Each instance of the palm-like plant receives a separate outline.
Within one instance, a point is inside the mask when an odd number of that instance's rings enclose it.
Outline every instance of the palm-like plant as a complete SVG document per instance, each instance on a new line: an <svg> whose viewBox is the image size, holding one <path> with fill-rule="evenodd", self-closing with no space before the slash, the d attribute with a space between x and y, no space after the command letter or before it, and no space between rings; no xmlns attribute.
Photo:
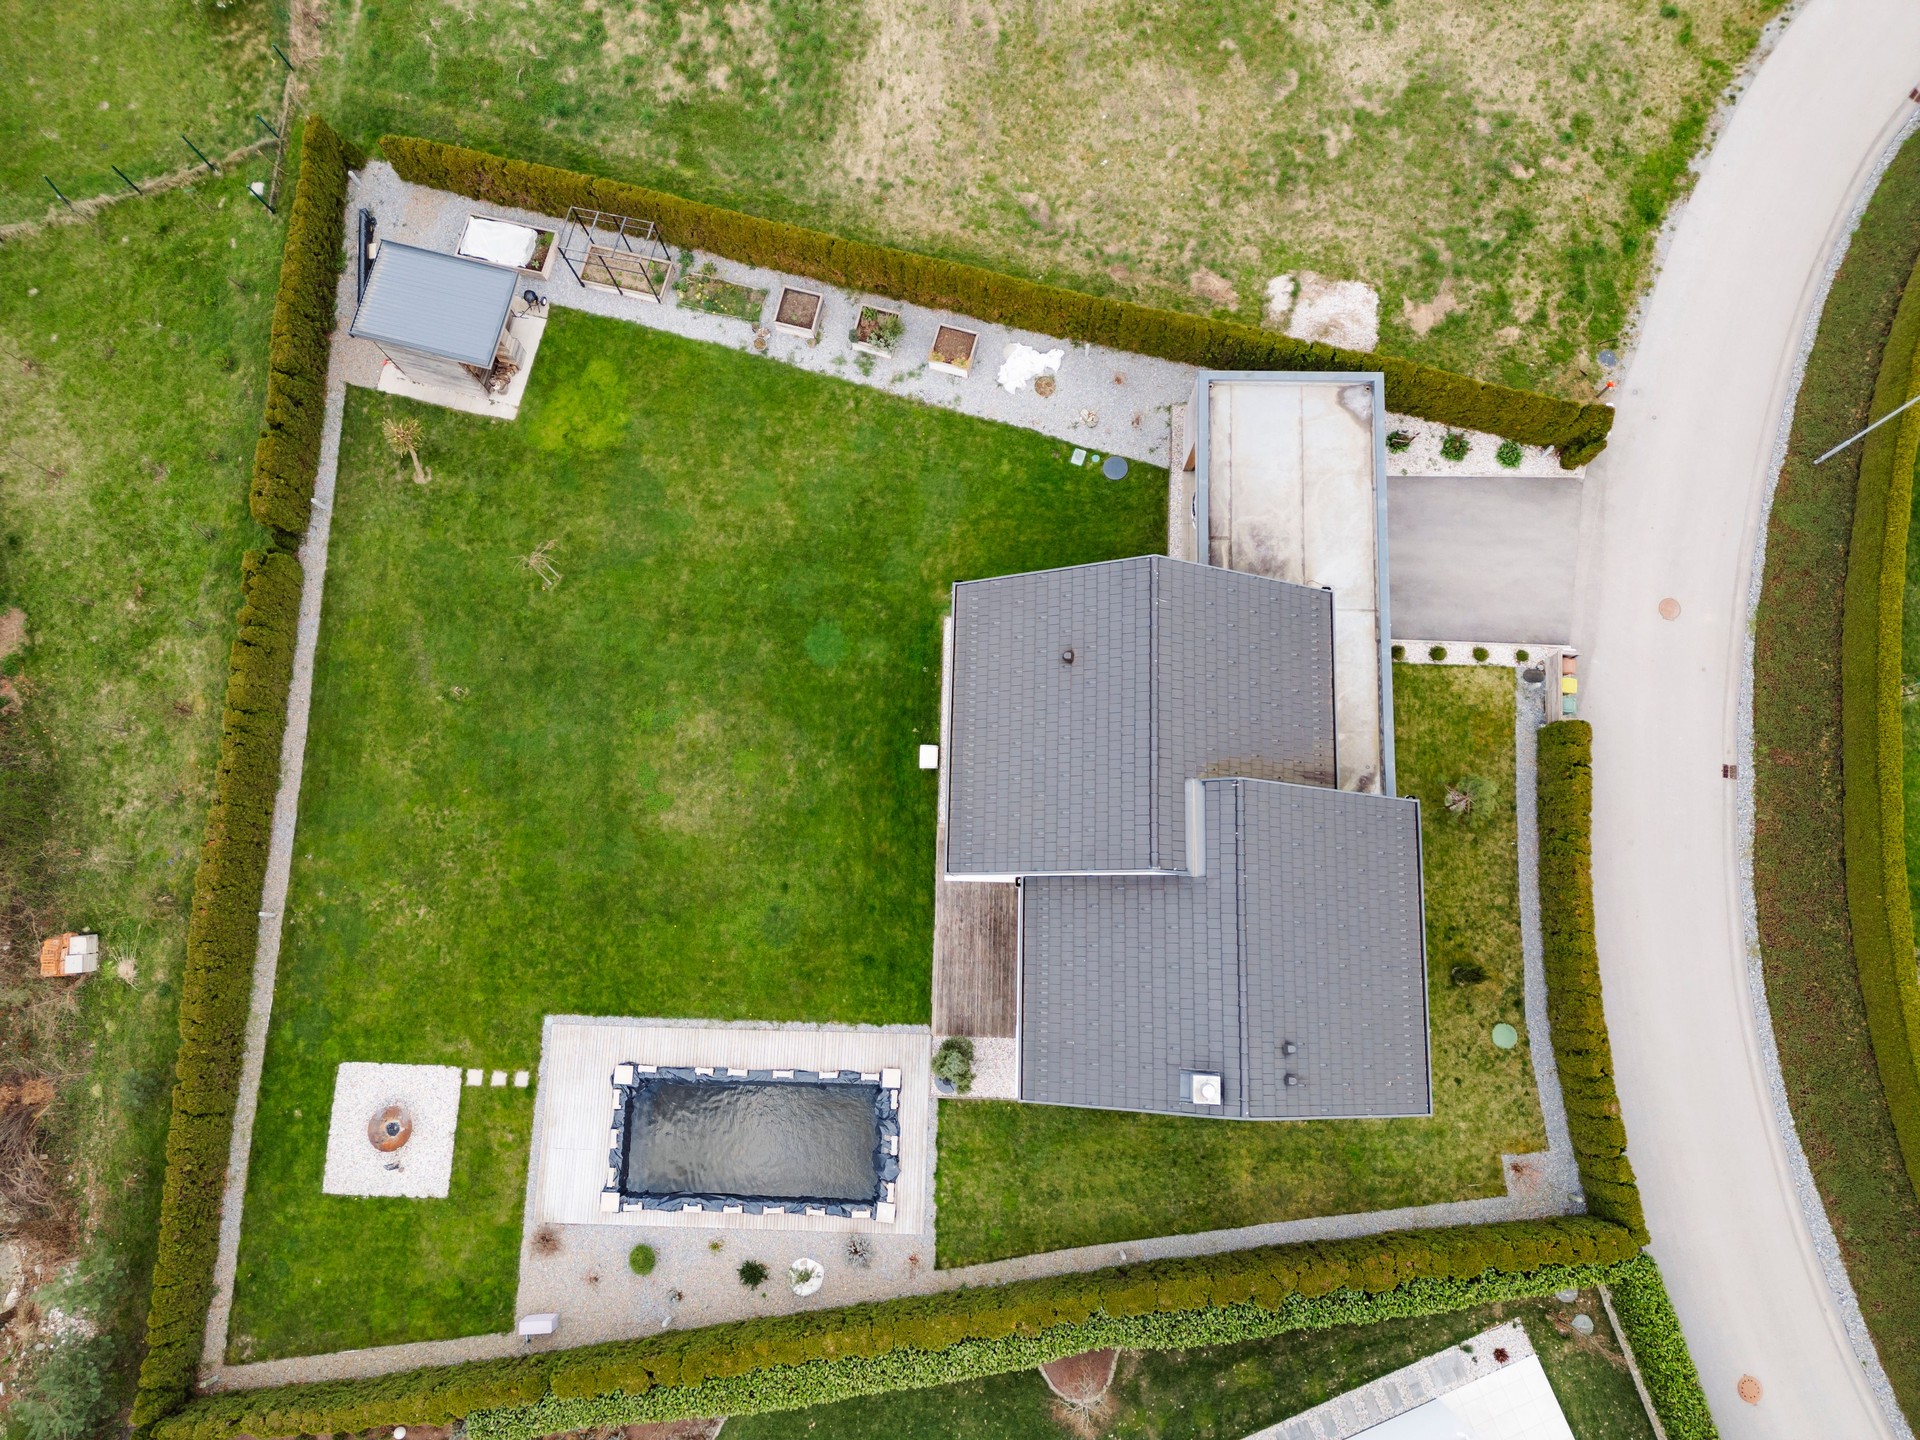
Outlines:
<svg viewBox="0 0 1920 1440"><path fill-rule="evenodd" d="M421 462L417 449L423 436L423 426L416 417L387 419L382 422L383 436L390 450L397 455L406 455L412 460L415 483L425 485L431 480L431 473Z"/></svg>

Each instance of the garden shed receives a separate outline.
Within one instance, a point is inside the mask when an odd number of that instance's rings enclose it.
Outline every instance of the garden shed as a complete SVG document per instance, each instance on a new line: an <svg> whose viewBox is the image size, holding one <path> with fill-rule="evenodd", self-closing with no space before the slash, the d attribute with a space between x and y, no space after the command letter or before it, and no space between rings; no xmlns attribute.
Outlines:
<svg viewBox="0 0 1920 1440"><path fill-rule="evenodd" d="M349 334L373 343L400 372L417 384L492 394L505 390L507 379L522 367L526 352L512 330L513 306L520 276L514 269L389 241L381 244Z"/></svg>

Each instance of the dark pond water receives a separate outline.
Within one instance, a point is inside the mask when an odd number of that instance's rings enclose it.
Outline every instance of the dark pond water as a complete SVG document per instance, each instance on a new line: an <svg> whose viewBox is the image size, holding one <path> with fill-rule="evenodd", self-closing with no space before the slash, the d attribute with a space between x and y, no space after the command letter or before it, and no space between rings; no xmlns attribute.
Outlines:
<svg viewBox="0 0 1920 1440"><path fill-rule="evenodd" d="M882 1194L875 1161L880 1138L876 1087L864 1084L742 1081L703 1084L665 1079L640 1087L628 1105L623 1188L628 1195L719 1196L870 1203Z"/></svg>

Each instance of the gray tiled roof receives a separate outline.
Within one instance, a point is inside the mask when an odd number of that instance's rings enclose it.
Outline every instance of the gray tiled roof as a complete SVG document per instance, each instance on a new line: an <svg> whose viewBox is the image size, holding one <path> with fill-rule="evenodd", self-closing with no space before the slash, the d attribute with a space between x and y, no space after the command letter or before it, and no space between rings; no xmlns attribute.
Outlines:
<svg viewBox="0 0 1920 1440"><path fill-rule="evenodd" d="M355 337L424 352L483 368L490 367L518 284L518 272L483 262L385 240L381 244L369 281L349 331Z"/></svg>
<svg viewBox="0 0 1920 1440"><path fill-rule="evenodd" d="M1205 877L1034 877L1022 884L1021 1096L1026 1100L1067 1105L1270 1119L1431 1113L1418 806L1410 800L1251 779L1206 783L1207 864ZM1197 1108L1185 1098L1182 1075L1195 1070L1223 1075L1223 1106Z"/></svg>
<svg viewBox="0 0 1920 1440"><path fill-rule="evenodd" d="M1335 775L1331 598L1326 592L1157 556L956 584L949 745L947 870L956 875L1169 871L1185 868L1183 785L1191 777L1229 775L1332 785Z"/></svg>

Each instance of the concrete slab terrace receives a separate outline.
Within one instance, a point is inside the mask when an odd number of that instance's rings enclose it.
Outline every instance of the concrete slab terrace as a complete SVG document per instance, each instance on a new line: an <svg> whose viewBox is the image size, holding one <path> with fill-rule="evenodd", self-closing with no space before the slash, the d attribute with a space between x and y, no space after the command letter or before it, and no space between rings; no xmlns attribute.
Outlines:
<svg viewBox="0 0 1920 1440"><path fill-rule="evenodd" d="M1382 613L1386 587L1381 488L1384 411L1376 378L1201 372L1189 414L1201 422L1193 426L1191 463L1203 481L1194 523L1205 525L1209 563L1332 592L1334 599L1334 664L1337 771L1339 788L1378 791L1391 773L1382 667Z"/></svg>
<svg viewBox="0 0 1920 1440"><path fill-rule="evenodd" d="M1579 479L1496 477L1392 477L1387 482L1392 636L1398 640L1454 637L1477 642L1560 645L1570 642L1584 484Z"/></svg>

